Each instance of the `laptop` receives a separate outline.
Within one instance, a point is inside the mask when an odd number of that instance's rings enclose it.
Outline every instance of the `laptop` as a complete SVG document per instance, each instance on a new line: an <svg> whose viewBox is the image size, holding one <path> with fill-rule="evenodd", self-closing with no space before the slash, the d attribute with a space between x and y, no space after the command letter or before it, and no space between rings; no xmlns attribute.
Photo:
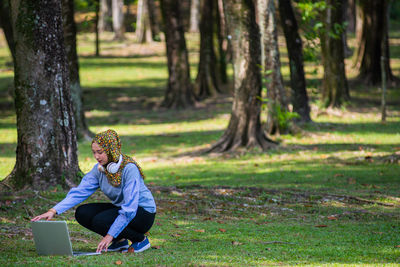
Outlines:
<svg viewBox="0 0 400 267"><path fill-rule="evenodd" d="M98 252L73 252L68 229L66 221L34 221L36 222L31 222L31 226L35 244L38 255L68 255L72 256L87 255L98 255L102 253Z"/></svg>

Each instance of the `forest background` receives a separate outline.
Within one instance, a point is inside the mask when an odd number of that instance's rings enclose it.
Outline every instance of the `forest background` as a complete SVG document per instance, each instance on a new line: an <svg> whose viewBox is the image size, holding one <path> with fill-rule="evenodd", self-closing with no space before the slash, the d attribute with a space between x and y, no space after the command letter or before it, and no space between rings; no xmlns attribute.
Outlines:
<svg viewBox="0 0 400 267"><path fill-rule="evenodd" d="M400 6L398 1L373 1L377 6L363 6L361 1L259 1L253 6L254 1L182 1L179 9L173 1L113 1L121 8L109 17L105 16L104 4L112 11L112 1L80 1L62 1L63 9L54 0L55 12L45 9L40 12L35 5L29 7L53 19L58 15L63 27L53 29L55 47L50 47L23 32L14 33L19 44L9 45L2 35L0 42L0 177L7 178L2 182L0 236L0 261L3 266L27 264L60 265L144 265L343 265L397 265L400 260L399 208L400 204L399 156L400 146L399 98L400 56ZM108 254L95 258L37 257L28 219L46 210L64 197L69 187L79 182L79 174L89 171L95 162L90 149L91 134L110 128L115 129L122 137L123 151L137 158L147 175L146 182L154 194L158 207L157 221L149 234L154 249L140 255ZM303 80L296 80L290 59L290 38L282 23L282 6L284 2L292 5L302 41L301 60L304 65L304 92L299 86ZM91 250L100 239L76 224L72 210L58 217L69 222L74 249ZM77 31L76 59L71 58L66 11L72 2ZM34 60L36 55L50 51L60 53L46 56L46 67L57 69L57 63L70 62L50 75ZM366 52L371 42L380 55L366 55L373 64L363 63L362 44ZM168 41L181 52L174 66L167 52ZM64 123L56 130L60 111L67 112L72 123ZM364 10L365 21L381 21L379 25L360 23L359 10ZM242 77L234 66L250 66ZM334 14L340 10L336 21L324 20L327 14ZM62 105L56 104L51 96L66 97ZM51 117L40 109L48 103L52 110ZM227 23L220 39L218 21ZM210 37L215 56L206 53ZM67 147L73 152L64 158L59 152ZM52 137L65 145L50 147ZM257 95L249 106L244 104L251 94ZM97 193L90 200L106 200L102 194ZM55 84L57 73L65 82ZM174 77L183 77L174 88ZM383 92L386 93L384 113L382 106ZM246 16L234 13L238 6ZM361 39L363 31L373 35ZM1 19L2 27L6 33L7 24ZM17 21L20 14L9 12ZM225 78L221 67L225 58ZM241 118L242 124L235 122L234 117ZM351 13L357 23L351 25ZM76 85L82 90L74 95ZM340 61L334 66L327 65L333 61ZM71 62L80 63L78 70ZM183 30L168 33L177 27ZM154 11L153 23L149 10ZM235 113L242 107L245 112ZM264 10L265 20L259 10ZM14 80L15 66L18 74Z"/></svg>

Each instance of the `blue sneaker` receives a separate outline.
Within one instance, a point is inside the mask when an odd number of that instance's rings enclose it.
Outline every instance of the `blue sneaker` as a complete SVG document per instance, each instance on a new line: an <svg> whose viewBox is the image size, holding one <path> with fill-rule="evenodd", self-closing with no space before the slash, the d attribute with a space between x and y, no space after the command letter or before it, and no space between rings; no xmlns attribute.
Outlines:
<svg viewBox="0 0 400 267"><path fill-rule="evenodd" d="M113 241L111 245L108 247L107 251L113 252L114 251L121 251L127 249L129 246L128 240L125 239L124 241Z"/></svg>
<svg viewBox="0 0 400 267"><path fill-rule="evenodd" d="M123 250L122 252L132 252L139 253L144 251L145 250L149 249L151 246L149 241L147 237L143 240L144 241L132 243L127 250Z"/></svg>

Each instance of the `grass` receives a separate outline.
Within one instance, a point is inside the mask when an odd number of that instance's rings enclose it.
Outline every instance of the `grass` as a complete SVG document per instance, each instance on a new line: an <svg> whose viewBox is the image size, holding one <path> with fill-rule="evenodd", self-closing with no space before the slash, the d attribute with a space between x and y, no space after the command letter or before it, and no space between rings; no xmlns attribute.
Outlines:
<svg viewBox="0 0 400 267"><path fill-rule="evenodd" d="M380 93L378 87L367 87L351 82L352 101L341 110L325 111L318 108L317 102L322 72L311 64L306 65L307 78L312 81L309 92L312 99L312 123L304 126L304 133L294 136L279 136L279 148L264 152L256 150L236 153L203 155L194 152L207 147L220 138L229 120L232 98L229 94L202 102L194 109L182 111L160 110L154 107L162 100L167 80L167 74L164 44L138 45L129 40L121 44L111 41L111 36L103 36L102 58L93 57L93 36L86 34L79 36L80 71L85 100L86 115L91 131L97 132L110 128L115 129L121 136L124 152L135 156L147 175L146 182L152 191L157 203L157 218L149 237L154 248L139 255L129 255L114 253L93 257L41 257L36 254L29 224L29 218L46 210L65 196L66 191L58 186L42 192L24 191L2 196L0 200L0 262L0 266L39 265L121 265L201 266L216 265L231 266L295 265L330 266L398 266L400 262L400 192L399 161L389 162L390 155L398 155L400 148L400 127L399 88L389 89L389 122L380 123L379 106ZM11 91L13 73L8 63L10 59L4 40L0 39L0 177L5 177L14 167L17 136ZM72 209L58 217L68 222L75 250L93 250L101 238L77 225ZM79 146L79 165L84 172L89 171L95 162L90 152L90 142L80 141ZM191 74L194 80L196 71L198 38L189 34ZM396 76L400 76L399 43L393 42L391 65ZM288 79L286 52L282 47L283 75ZM87 201L107 201L103 195L98 192Z"/></svg>

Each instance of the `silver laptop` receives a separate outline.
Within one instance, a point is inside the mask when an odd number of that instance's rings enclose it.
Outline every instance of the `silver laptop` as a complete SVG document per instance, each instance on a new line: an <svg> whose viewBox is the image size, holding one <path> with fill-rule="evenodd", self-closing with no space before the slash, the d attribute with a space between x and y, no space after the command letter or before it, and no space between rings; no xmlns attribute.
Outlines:
<svg viewBox="0 0 400 267"><path fill-rule="evenodd" d="M31 223L31 227L37 252L40 255L69 255L73 256L84 255L98 255L102 253L94 252L73 252L68 229L66 221L36 221Z"/></svg>

